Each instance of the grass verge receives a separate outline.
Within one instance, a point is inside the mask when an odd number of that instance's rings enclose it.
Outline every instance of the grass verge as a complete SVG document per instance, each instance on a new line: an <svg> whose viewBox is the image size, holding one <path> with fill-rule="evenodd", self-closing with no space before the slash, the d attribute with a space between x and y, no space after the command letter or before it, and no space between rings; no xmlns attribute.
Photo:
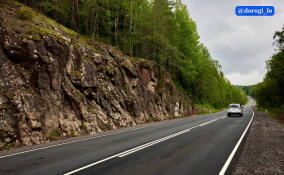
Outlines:
<svg viewBox="0 0 284 175"><path fill-rule="evenodd" d="M198 108L197 115L209 114L210 112L213 113L214 113L225 110L227 108L223 108L217 109L208 104L196 104L194 105Z"/></svg>
<svg viewBox="0 0 284 175"><path fill-rule="evenodd" d="M284 111L280 108L267 108L261 107L257 105L256 108L257 110L268 113L269 116L277 121L284 127Z"/></svg>

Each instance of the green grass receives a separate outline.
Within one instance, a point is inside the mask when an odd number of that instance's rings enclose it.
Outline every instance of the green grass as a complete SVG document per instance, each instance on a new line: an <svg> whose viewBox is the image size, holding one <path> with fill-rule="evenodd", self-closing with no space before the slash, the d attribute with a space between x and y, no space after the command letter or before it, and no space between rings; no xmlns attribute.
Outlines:
<svg viewBox="0 0 284 175"><path fill-rule="evenodd" d="M281 113L275 112L273 111L269 111L268 113L270 117L276 120L277 121L284 127L284 113L283 112Z"/></svg>
<svg viewBox="0 0 284 175"><path fill-rule="evenodd" d="M256 109L259 111L264 112L266 112L266 109L263 107L259 107L261 106L256 105Z"/></svg>
<svg viewBox="0 0 284 175"><path fill-rule="evenodd" d="M281 106L281 108L277 108L273 107L275 108L269 108L268 106L268 108L257 105L256 104L256 109L263 112L266 112L267 109L267 112L282 113L284 113L284 108L283 110Z"/></svg>
<svg viewBox="0 0 284 175"><path fill-rule="evenodd" d="M283 105L279 108L268 108L262 107L258 105L256 105L256 108L258 111L265 112L272 118L279 122L283 127L284 125L284 114Z"/></svg>
<svg viewBox="0 0 284 175"><path fill-rule="evenodd" d="M211 109L211 113L215 113L221 111L225 110L227 108L223 108L217 109L213 107L209 104L195 104L196 106L202 109L205 109L201 111L200 111L197 113L198 115L209 114L210 112Z"/></svg>
<svg viewBox="0 0 284 175"><path fill-rule="evenodd" d="M196 114L199 115L201 115L207 114L211 113L205 110L202 111L200 111Z"/></svg>

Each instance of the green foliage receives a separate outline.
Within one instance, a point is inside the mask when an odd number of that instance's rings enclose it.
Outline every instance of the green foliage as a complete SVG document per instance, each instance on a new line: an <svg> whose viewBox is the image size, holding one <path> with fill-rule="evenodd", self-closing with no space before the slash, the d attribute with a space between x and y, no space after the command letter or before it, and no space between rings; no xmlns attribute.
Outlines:
<svg viewBox="0 0 284 175"><path fill-rule="evenodd" d="M17 13L18 13L18 17L23 20L32 20L34 17L35 16L33 11L29 8L25 7L23 7L19 9Z"/></svg>
<svg viewBox="0 0 284 175"><path fill-rule="evenodd" d="M70 132L72 137L75 137L76 135L74 129L71 129Z"/></svg>
<svg viewBox="0 0 284 175"><path fill-rule="evenodd" d="M84 130L85 129L87 128L87 124L84 122L83 121L81 126Z"/></svg>
<svg viewBox="0 0 284 175"><path fill-rule="evenodd" d="M152 120L155 122L160 121L162 120L158 117L152 117Z"/></svg>
<svg viewBox="0 0 284 175"><path fill-rule="evenodd" d="M270 117L274 118L276 120L283 126L284 126L284 104L283 106L282 104L280 108L267 108L257 105L256 108L257 110L268 113Z"/></svg>
<svg viewBox="0 0 284 175"><path fill-rule="evenodd" d="M283 26L282 31L278 31L276 32L274 37L275 41L275 45L277 46L278 50L267 62L267 73L265 76L264 81L258 84L255 89L255 93L257 102L260 107L269 108L276 108L282 110L282 114L284 111L284 44L283 40L284 36L284 28Z"/></svg>
<svg viewBox="0 0 284 175"><path fill-rule="evenodd" d="M255 91L256 85L251 85L247 86L237 86L235 87L239 88L244 91L247 95L252 97L255 98Z"/></svg>
<svg viewBox="0 0 284 175"><path fill-rule="evenodd" d="M50 135L50 136L54 137L58 137L61 136L61 132L58 127L57 129L51 132Z"/></svg>
<svg viewBox="0 0 284 175"><path fill-rule="evenodd" d="M238 103L245 103L246 99L245 94L240 90L232 86L229 81L224 78L221 68L218 62L212 59L208 49L199 42L199 37L195 22L191 19L186 6L179 0L98 0L85 1L81 0L63 1L49 1L43 0L33 1L17 0L43 13L49 17L71 29L92 39L106 42L116 46L125 53L133 57L139 57L148 59L154 61L170 73L178 89L188 95L194 103L209 104L215 108L222 108L233 102ZM74 72L75 75L79 77L79 72ZM40 40L40 36L34 38ZM125 87L125 91L129 90ZM48 31L43 32L48 33Z"/></svg>
<svg viewBox="0 0 284 175"><path fill-rule="evenodd" d="M73 75L77 78L81 78L82 77L82 73L83 73L81 70L77 69L73 69L71 73Z"/></svg>
<svg viewBox="0 0 284 175"><path fill-rule="evenodd" d="M7 150L11 149L13 145L11 144L13 143L9 143L0 148L1 151Z"/></svg>
<svg viewBox="0 0 284 175"><path fill-rule="evenodd" d="M280 50L284 50L284 25L282 28L282 31L276 31L274 35L273 39L275 39L275 43L274 43L278 48Z"/></svg>
<svg viewBox="0 0 284 175"><path fill-rule="evenodd" d="M221 111L225 109L226 108L221 108L217 109L212 106L209 104L196 104L196 106L200 108L201 109L203 109L197 113L199 115L206 114L210 113L211 110L211 113L213 113Z"/></svg>

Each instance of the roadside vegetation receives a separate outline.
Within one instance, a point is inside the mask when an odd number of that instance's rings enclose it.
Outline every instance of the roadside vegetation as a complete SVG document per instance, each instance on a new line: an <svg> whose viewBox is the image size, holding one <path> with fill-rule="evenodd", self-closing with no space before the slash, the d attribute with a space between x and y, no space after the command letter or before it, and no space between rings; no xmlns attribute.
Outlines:
<svg viewBox="0 0 284 175"><path fill-rule="evenodd" d="M257 85L242 86L238 86L240 85L236 86L238 88L244 91L247 95L252 97L255 98L255 89Z"/></svg>
<svg viewBox="0 0 284 175"><path fill-rule="evenodd" d="M247 94L255 98L257 102L257 109L262 111L269 112L270 116L278 120L283 124L284 122L284 25L282 29L283 30L275 32L274 37L274 44L276 48L276 53L272 57L267 60L266 64L267 72L264 78L263 82L256 85L248 86L239 86L239 88L243 89Z"/></svg>
<svg viewBox="0 0 284 175"><path fill-rule="evenodd" d="M272 118L276 120L283 126L284 126L284 114L283 110L282 110L279 108L265 108L258 105L256 107L259 111L268 113L268 115Z"/></svg>
<svg viewBox="0 0 284 175"><path fill-rule="evenodd" d="M274 37L275 41L274 44L276 47L276 52L267 62L267 72L265 76L264 81L258 84L255 89L255 93L257 102L259 108L264 108L269 110L272 117L275 118L283 124L284 122L284 25L282 29L283 30L275 32Z"/></svg>
<svg viewBox="0 0 284 175"><path fill-rule="evenodd" d="M196 104L195 107L198 108L197 113L197 115L201 115L206 114L214 113L225 110L227 108L219 108L217 109L208 104Z"/></svg>
<svg viewBox="0 0 284 175"><path fill-rule="evenodd" d="M94 40L106 42L117 47L130 56L145 58L154 61L167 70L171 75L177 87L186 94L196 103L209 105L215 109L221 109L232 103L239 103L243 104L247 101L245 93L242 90L231 85L229 81L225 78L220 65L217 61L212 59L208 49L200 42L195 22L191 19L186 6L179 0L87 0L89 1L77 0L60 1L32 0L17 0L23 3L42 13L73 30ZM21 16L26 19L30 18L29 11L22 11Z"/></svg>
<svg viewBox="0 0 284 175"><path fill-rule="evenodd" d="M277 51L267 62L267 72L265 76L264 81L260 83L256 86L255 92L258 103L261 107L274 108L280 108L283 112L284 110L284 26L281 31L276 32L274 36Z"/></svg>

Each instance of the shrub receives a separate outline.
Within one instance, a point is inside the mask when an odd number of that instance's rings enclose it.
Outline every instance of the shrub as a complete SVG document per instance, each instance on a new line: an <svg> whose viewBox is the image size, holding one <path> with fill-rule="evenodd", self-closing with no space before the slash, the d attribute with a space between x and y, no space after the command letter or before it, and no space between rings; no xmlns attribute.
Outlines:
<svg viewBox="0 0 284 175"><path fill-rule="evenodd" d="M50 135L51 136L55 137L59 137L61 135L61 131L57 128L57 129L51 132Z"/></svg>
<svg viewBox="0 0 284 175"><path fill-rule="evenodd" d="M147 118L145 119L146 123L150 123L151 122L150 118Z"/></svg>
<svg viewBox="0 0 284 175"><path fill-rule="evenodd" d="M87 128L87 124L84 122L83 121L81 126L84 130L85 129Z"/></svg>
<svg viewBox="0 0 284 175"><path fill-rule="evenodd" d="M18 12L18 17L23 20L32 20L34 17L35 16L33 11L29 8L25 7L23 7L19 9Z"/></svg>
<svg viewBox="0 0 284 175"><path fill-rule="evenodd" d="M76 136L74 129L70 129L72 130L69 132L71 132L71 136L74 137Z"/></svg>
<svg viewBox="0 0 284 175"><path fill-rule="evenodd" d="M280 107L281 112L284 112L284 105L283 103Z"/></svg>
<svg viewBox="0 0 284 175"><path fill-rule="evenodd" d="M153 121L155 122L160 121L162 120L158 117L153 117Z"/></svg>
<svg viewBox="0 0 284 175"><path fill-rule="evenodd" d="M1 151L5 150L9 150L12 146L12 145L13 144L9 143L5 145L1 148L0 149Z"/></svg>

